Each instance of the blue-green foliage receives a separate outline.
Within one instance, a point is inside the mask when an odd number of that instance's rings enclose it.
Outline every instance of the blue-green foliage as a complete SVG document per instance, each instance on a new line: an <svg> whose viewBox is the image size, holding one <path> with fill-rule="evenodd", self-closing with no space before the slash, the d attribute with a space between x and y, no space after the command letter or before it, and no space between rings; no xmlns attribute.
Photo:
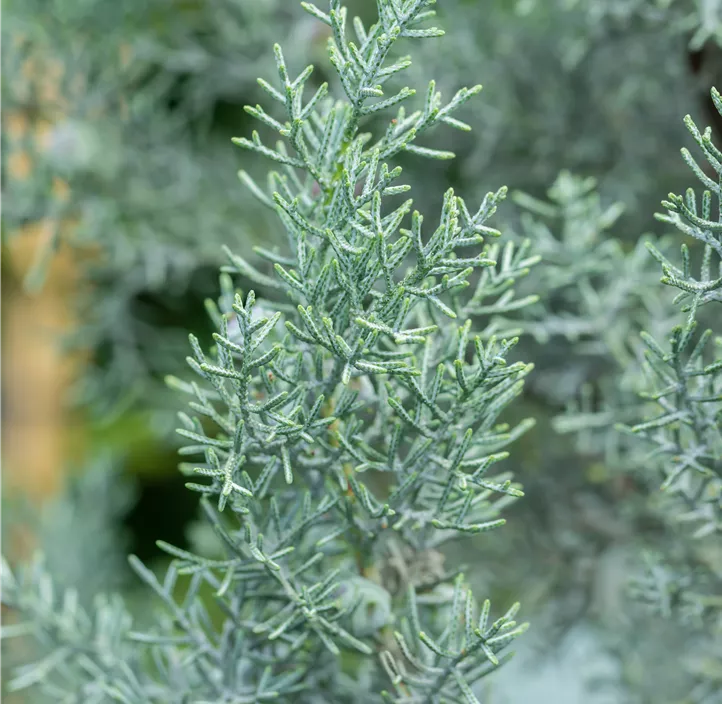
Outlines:
<svg viewBox="0 0 722 704"><path fill-rule="evenodd" d="M277 79L258 81L280 108L248 107L247 111L281 139L274 143L257 132L235 143L276 163L265 189L242 171L241 178L258 199L277 214L288 241L283 251L255 250L270 265L265 272L231 250L218 304L207 304L217 330L209 352L191 335L193 382L172 377L169 382L192 397L179 432L189 443L180 453L197 459L181 468L200 479L186 486L202 494L201 506L224 549L215 560L158 542L175 560L161 581L135 557L131 564L168 610L148 633L134 632L122 604L102 602L90 617L67 595L59 616L49 579L32 570L16 578L5 568L4 598L44 629L56 646L48 657L18 674L16 689L40 682L48 693L83 691L86 700L256 702L274 699L300 701L475 702L472 685L510 657L506 647L527 628L514 622L518 604L494 619L488 599L479 607L461 574L441 569L437 551L452 538L490 531L503 525L502 509L522 493L508 473L489 473L532 422L508 426L499 416L519 394L532 365L506 360L517 339L507 339L489 317L533 301L513 302L513 282L535 262L524 247L487 245L501 234L487 224L506 190L489 193L475 210L448 189L437 223L431 226L399 196L409 190L390 161L400 153L446 160L454 155L428 146L427 133L439 124L469 130L453 113L481 88L463 88L445 102L431 80L412 110L414 89L391 87L410 62L394 55L399 40L436 38L442 31L430 26L432 0L379 0L377 21L369 27L354 19L352 41L345 8L333 0L327 12L305 2L304 8L333 31L328 50L344 94L331 99L325 82L305 97L311 66L294 76L276 45ZM394 107L394 116L379 133L364 131L365 119ZM230 274L238 272L253 280L266 297L234 290ZM214 621L200 590L210 588L220 616ZM472 318L485 326L472 333Z"/></svg>
<svg viewBox="0 0 722 704"><path fill-rule="evenodd" d="M624 430L643 439L652 450L646 465L661 477L660 513L675 526L674 538L661 559L650 555L648 572L639 580L635 591L665 617L678 616L695 637L693 651L684 663L696 682L690 701L708 704L721 701L722 613L720 606L719 540L722 529L722 339L719 318L722 284L722 152L714 145L710 127L701 132L688 115L684 121L709 165L702 168L686 148L681 155L705 188L700 197L690 187L684 196L670 194L663 204L668 213L657 216L691 238L699 259L698 267L692 265L693 255L686 241L682 246L679 265L650 245L650 251L662 266L664 284L680 290L674 302L680 304L686 320L672 329L665 342L643 332L647 386L644 396L653 410L644 421ZM698 323L709 311L712 326L699 333ZM722 115L722 96L712 88L712 101Z"/></svg>
<svg viewBox="0 0 722 704"><path fill-rule="evenodd" d="M719 416L722 412L722 362L716 349L721 344L713 328L697 333L698 317L704 313L703 306L722 302L722 256L720 204L720 181L722 177L722 153L713 144L709 127L702 134L688 116L686 124L716 175L714 179L706 175L685 148L681 154L706 188L699 199L690 188L684 197L672 194L663 203L669 212L658 217L701 243L699 273L693 270L690 249L686 243L682 245L680 266L676 265L651 245L649 249L662 266L664 284L681 290L675 300L686 315L686 321L672 330L666 347L648 334L644 335L648 390L645 396L659 408L654 417L633 427L631 431L656 445L664 477L663 488L675 495L691 514L686 514L697 526L702 535L720 531L722 439ZM712 95L716 107L722 114L722 97L713 88Z"/></svg>
<svg viewBox="0 0 722 704"><path fill-rule="evenodd" d="M3 600L24 618L4 626L4 635L36 635L35 662L15 673L14 688L33 687L33 701L145 702L376 701L475 702L474 683L508 658L507 644L525 628L514 623L516 606L494 622L488 600L478 605L468 587L482 573L496 606L513 594L560 605L541 633L546 647L590 606L610 544L646 542L654 554L636 591L661 614L681 616L675 643L654 660L685 692L691 671L693 703L719 703L720 662L719 603L719 348L714 333L699 337L693 321L715 328L720 289L718 204L721 156L708 135L687 122L708 163L686 160L711 195L668 198L664 219L697 242L677 264L668 237L652 241L668 287L659 287L657 266L638 234L660 183L682 184L686 167L664 146L683 132L677 117L714 73L722 4L689 0L575 1L443 0L438 18L454 40L428 42L412 63L396 49L436 35L425 1L391 0L354 3L364 21L349 22L338 2L303 13L285 0L113 3L59 0L51 13L33 1L6 3L4 59L15 79L2 84L6 110L52 123L47 143L8 120L4 138L5 233L48 218L58 225L34 272L39 274L58 246L100 253L82 273L93 284L83 298L78 342L95 349L77 397L108 409L123 395L134 407L166 404L154 380L171 373L170 386L191 400L182 420L190 488L204 495L191 549L158 543L172 564L162 579L134 558L130 563L166 608L146 625L132 601L92 596L117 567L114 502L59 504L37 532L48 558L12 572L3 564ZM446 549L452 539L496 528L521 490L506 471L487 476L530 423L504 425L502 414L513 399L516 420L533 411L546 424L514 454L532 488L512 526L483 542L467 581ZM219 301L206 303L215 339L192 342L191 377L180 373L184 330L206 337L184 295L203 297L198 277L221 261L220 241L228 245ZM504 181L547 199L517 194L521 223L488 224L505 191L495 190L470 209L448 186L472 199ZM648 632L646 623L614 633L630 687ZM489 98L467 102L479 88L459 89L477 71L484 74ZM686 322L671 333L675 312L665 294L678 288ZM650 680L648 702L670 694L645 667L636 680ZM33 158L32 177L16 179L18 147ZM244 191L230 190L233 158L242 159ZM235 153L225 147L230 123L246 134ZM513 353L538 364L520 399L530 366L506 360L523 331ZM687 48L704 53L700 77L688 65ZM48 198L59 178L68 183L67 199ZM647 510L645 487L665 482ZM404 202L400 166L416 200ZM620 476L630 469L639 484L635 492ZM78 551L96 556L90 574ZM148 296L165 307L148 312Z"/></svg>
<svg viewBox="0 0 722 704"><path fill-rule="evenodd" d="M4 232L13 237L23 225L41 220L55 224L51 239L38 251L37 275L58 248L100 253L82 273L93 285L77 299L83 324L73 341L94 351L74 398L101 411L142 407L147 396L159 397L163 371L175 370L183 324L169 324L168 318L186 305L185 295L207 295L209 282L200 294L199 275L219 262L219 243L249 242L268 237L268 219L248 195L234 191L232 158L225 146L229 125L238 124L240 103L259 101L263 91L254 80L272 70L271 41L283 39L287 60L315 63L323 77L338 81L323 47L331 29L310 16L302 17L286 0L218 0L213 3L130 0L118 8L100 0L58 0L49 14L38 0L9 1L5 8L3 59L13 80L2 84L6 116L21 112L49 126L47 146L40 150L31 129L19 138L9 126L3 133ZM447 0L439 8L442 23L455 40L415 59L408 82L418 85L432 72L441 91L452 92L482 66L490 97L474 104L476 132L438 135L437 147L458 152L459 159L427 168L402 157L408 180L417 190L417 207L428 216L448 183L463 184L466 194L473 198L500 182L541 194L561 168L596 176L605 195L626 201L634 235L663 173L674 179L676 160L657 146L678 139L677 113L698 97L685 65L689 35L700 27L694 46L720 34L719 4L692 0L576 1L497 0L486 2ZM20 148L31 155L34 166L30 177L17 179L8 164ZM69 184L68 201L47 197L57 177ZM373 3L354 2L363 16L373 12Z"/></svg>

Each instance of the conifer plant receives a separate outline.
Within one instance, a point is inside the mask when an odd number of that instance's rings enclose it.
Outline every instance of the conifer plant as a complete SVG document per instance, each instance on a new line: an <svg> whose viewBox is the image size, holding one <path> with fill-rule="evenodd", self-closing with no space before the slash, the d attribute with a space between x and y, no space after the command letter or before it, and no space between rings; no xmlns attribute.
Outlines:
<svg viewBox="0 0 722 704"><path fill-rule="evenodd" d="M327 11L305 2L303 8L331 30L329 53L340 95L331 98L326 82L305 96L312 66L293 77L279 46L274 47L278 75L273 81L259 80L274 108L250 107L246 110L280 140L274 145L257 131L235 144L274 163L266 188L241 171L240 177L256 198L276 212L288 240L283 252L256 248L256 260L228 250L229 265L221 276L222 295L207 307L217 329L207 350L191 335L190 379L169 379L170 384L188 396L190 413L180 413L185 472L196 478L186 486L201 494L200 505L219 542L219 555L200 555L159 541L158 546L174 559L162 580L133 556L130 564L166 607L152 628L140 632L119 600L97 601L94 614L83 611L71 591L60 595L38 564L14 574L3 566L3 600L26 619L5 635L38 633L49 652L17 673L15 689L36 685L55 701L182 702L391 702L404 703L477 702L473 686L511 656L506 647L527 628L515 621L518 605L478 603L460 571L445 568L441 547L449 540L485 533L503 525L502 510L523 493L507 473L490 472L532 421L509 427L499 416L519 394L532 365L506 361L517 340L498 328L491 318L534 301L515 298L513 284L535 261L525 246L489 244L501 234L487 224L507 191L490 192L474 210L450 189L444 195L438 222L428 226L402 195L409 190L393 160L401 153L437 160L454 156L420 144L435 125L470 130L454 113L481 88L463 88L445 103L432 80L413 111L414 89L388 89L411 62L396 55L396 45L407 39L425 41L443 33L428 25L434 0L378 0L378 21L367 28L333 0ZM235 290L233 273L253 282L254 290ZM384 129L377 130L381 116L394 110Z"/></svg>
<svg viewBox="0 0 722 704"><path fill-rule="evenodd" d="M691 644L682 663L694 685L687 701L714 704L722 701L722 611L719 597L722 586L719 551L722 522L722 328L719 323L722 298L722 151L714 144L711 127L701 131L688 114L684 121L707 164L702 167L686 147L681 155L704 188L700 198L691 187L682 195L671 193L662 204L668 212L656 216L691 239L682 244L680 259L677 264L652 245L648 247L663 269L662 283L679 290L676 300L686 320L672 328L666 342L643 333L647 388L643 397L650 403L650 415L634 426L621 428L644 442L651 450L647 465L660 479L662 492L657 501L659 513L669 522L672 539L660 555L649 554L646 574L634 586L639 596L665 618L676 618L683 627L679 634L689 636ZM722 95L713 87L711 97L716 110L722 115ZM711 324L700 333L700 323Z"/></svg>

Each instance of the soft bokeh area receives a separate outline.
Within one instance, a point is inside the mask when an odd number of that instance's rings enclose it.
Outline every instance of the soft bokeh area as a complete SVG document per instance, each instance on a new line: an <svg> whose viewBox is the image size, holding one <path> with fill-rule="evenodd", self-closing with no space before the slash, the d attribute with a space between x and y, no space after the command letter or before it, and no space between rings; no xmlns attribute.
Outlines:
<svg viewBox="0 0 722 704"><path fill-rule="evenodd" d="M294 74L313 62L313 85L338 82L327 56L328 29L289 0L5 0L2 16L2 552L13 565L43 552L49 573L88 604L99 592L121 592L142 622L154 605L127 565L128 552L159 568L166 561L155 540L201 551L215 538L197 514L198 501L177 470L176 414L185 402L165 383L166 376L185 373L189 331L210 341L206 299L217 300L224 245L253 259L252 245L285 245L279 223L237 179L241 167L263 183L267 164L230 142L256 128L242 106L268 102L256 79L275 76L272 45L279 42ZM708 95L712 85L722 89L722 3L717 0L439 0L437 23L447 35L416 50L404 81L423 92L431 77L446 98L463 85L482 83L485 89L458 114L474 131L436 130L432 146L457 153L453 161L425 161L404 153L399 159L419 210L436 214L448 187L474 202L505 184L512 194L496 213L493 225L518 243L528 238L542 261L520 285L523 295L541 294L541 301L502 322L525 333L513 358L535 363L524 394L503 419L511 423L533 415L537 425L515 445L507 465L526 494L505 511L505 528L458 542L445 557L449 564L463 563L475 589L504 604L519 600L532 627L519 644L517 657L477 693L483 704L583 704L686 702L691 678L683 667L687 641L678 641L674 624L646 613L629 595L629 580L642 569L644 551L664 549L668 539L651 498L657 485L641 471L644 448L632 449L613 424L634 421L638 381L633 372L640 329L663 331L674 318L673 293L659 284L659 267L641 243L646 236L676 256L682 237L652 217L668 192L682 193L694 180L678 149L695 147L682 120L687 113L720 136L722 123ZM3 681L32 646L15 639L3 643ZM374 2L357 0L348 9L366 19L375 15ZM703 546L698 557L722 570L719 548ZM35 702L33 695L14 693L7 702ZM251 283L239 276L237 286L247 292Z"/></svg>

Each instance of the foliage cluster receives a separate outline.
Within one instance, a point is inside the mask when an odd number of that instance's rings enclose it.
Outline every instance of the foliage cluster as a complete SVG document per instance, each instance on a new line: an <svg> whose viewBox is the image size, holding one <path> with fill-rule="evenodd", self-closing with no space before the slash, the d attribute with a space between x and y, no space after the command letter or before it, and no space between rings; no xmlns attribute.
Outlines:
<svg viewBox="0 0 722 704"><path fill-rule="evenodd" d="M722 301L722 152L689 116L684 121L706 163L681 151L705 192L667 196L661 237L637 237L661 185L681 189L686 177L661 143L678 141L680 106L703 106L695 91L719 77L720 3L673 0L440 3L439 20L455 40L435 41L433 0L377 0L377 17L362 3L355 18L336 0L322 9L304 1L305 21L282 0L115 4L60 2L53 16L33 2L9 3L5 60L19 78L5 83L4 236L44 236L28 284L36 287L57 248L73 247L89 284L76 301L86 323L71 341L94 351L75 398L102 413L164 407L184 394L189 408L179 415L187 489L200 494L201 519L188 546L157 541L168 565L129 564L165 610L159 614L102 591L117 584L123 542L113 529L131 497L102 462L32 527L47 557L2 571L2 601L22 618L3 626L3 637L35 636L29 664L16 669L10 687L51 702L479 702L479 682L511 657L510 645L528 626L516 622L523 575L545 575L545 598L565 604L574 588L585 593L570 622L586 613L591 578L577 567L620 543L633 545L636 597L673 623L684 656L683 694L698 704L722 702L721 516L722 506L722 340L717 309ZM233 166L224 144L230 125L248 127L248 136L232 140L243 150L242 196L226 178ZM630 701L660 701L660 692L630 679L623 695ZM482 65L490 100L467 105L482 87L462 85ZM474 544L483 564L461 569L450 556ZM413 60L398 51L408 40L429 47ZM536 515L544 515L544 530L519 540ZM514 184L513 206L496 213L507 192L498 182ZM191 353L182 369L181 337L191 328ZM632 639L622 628L618 655L624 664ZM188 316L204 297L208 323ZM712 89L710 106L722 119L722 97ZM676 258L677 238L674 228L691 240ZM512 503L517 519L497 534ZM219 297L210 273L222 264Z"/></svg>

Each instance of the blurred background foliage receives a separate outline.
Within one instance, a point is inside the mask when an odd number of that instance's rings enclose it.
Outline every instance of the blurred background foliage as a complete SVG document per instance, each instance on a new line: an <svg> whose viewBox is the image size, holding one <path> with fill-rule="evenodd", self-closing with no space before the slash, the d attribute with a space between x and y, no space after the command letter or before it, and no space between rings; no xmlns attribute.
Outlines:
<svg viewBox="0 0 722 704"><path fill-rule="evenodd" d="M247 254L255 244L272 245L279 233L234 176L240 167L257 174L257 161L229 144L249 129L243 106L263 101L256 77L274 74L271 45L279 41L292 68L315 63L314 81L331 80L324 27L286 0L57 0L51 10L41 0L5 0L3 18L2 153L3 199L3 553L18 557L42 547L52 573L90 598L101 589L119 589L133 596L123 557L130 549L144 560L158 558L154 540L201 544L209 538L195 524L195 501L175 471L174 400L162 380L184 368L187 331L208 335L204 300L217 297L222 243ZM520 357L536 363L536 371L516 414L539 419L512 460L527 497L514 508L505 532L446 559L465 559L479 584L491 593L519 595L541 635L538 653L563 664L573 638L591 639L593 653L582 666L552 678L553 701L680 701L688 690L674 653L660 647L662 625L629 609L624 591L641 549L671 541L648 497L655 483L640 472L641 451L613 430L613 423L636 416L638 330L666 330L672 308L642 240L652 237L663 250L668 232L651 218L663 196L690 183L677 147L689 141L681 119L688 112L700 123L722 127L709 101L709 86L722 84L722 1L702 0L442 0L437 12L448 37L414 60L408 83L422 86L432 77L447 96L470 80L485 88L463 117L475 131L440 133L434 146L458 153L451 163L400 159L421 211L436 210L448 185L472 200L505 183L516 194L497 215L497 226L519 241L528 238L543 260L522 284L528 293L541 293L540 303L504 322L526 331ZM494 686L490 701L529 701L515 678L536 681L520 664ZM372 13L371 3L356 1L349 8L363 17ZM596 661L610 665L601 677L593 674Z"/></svg>

